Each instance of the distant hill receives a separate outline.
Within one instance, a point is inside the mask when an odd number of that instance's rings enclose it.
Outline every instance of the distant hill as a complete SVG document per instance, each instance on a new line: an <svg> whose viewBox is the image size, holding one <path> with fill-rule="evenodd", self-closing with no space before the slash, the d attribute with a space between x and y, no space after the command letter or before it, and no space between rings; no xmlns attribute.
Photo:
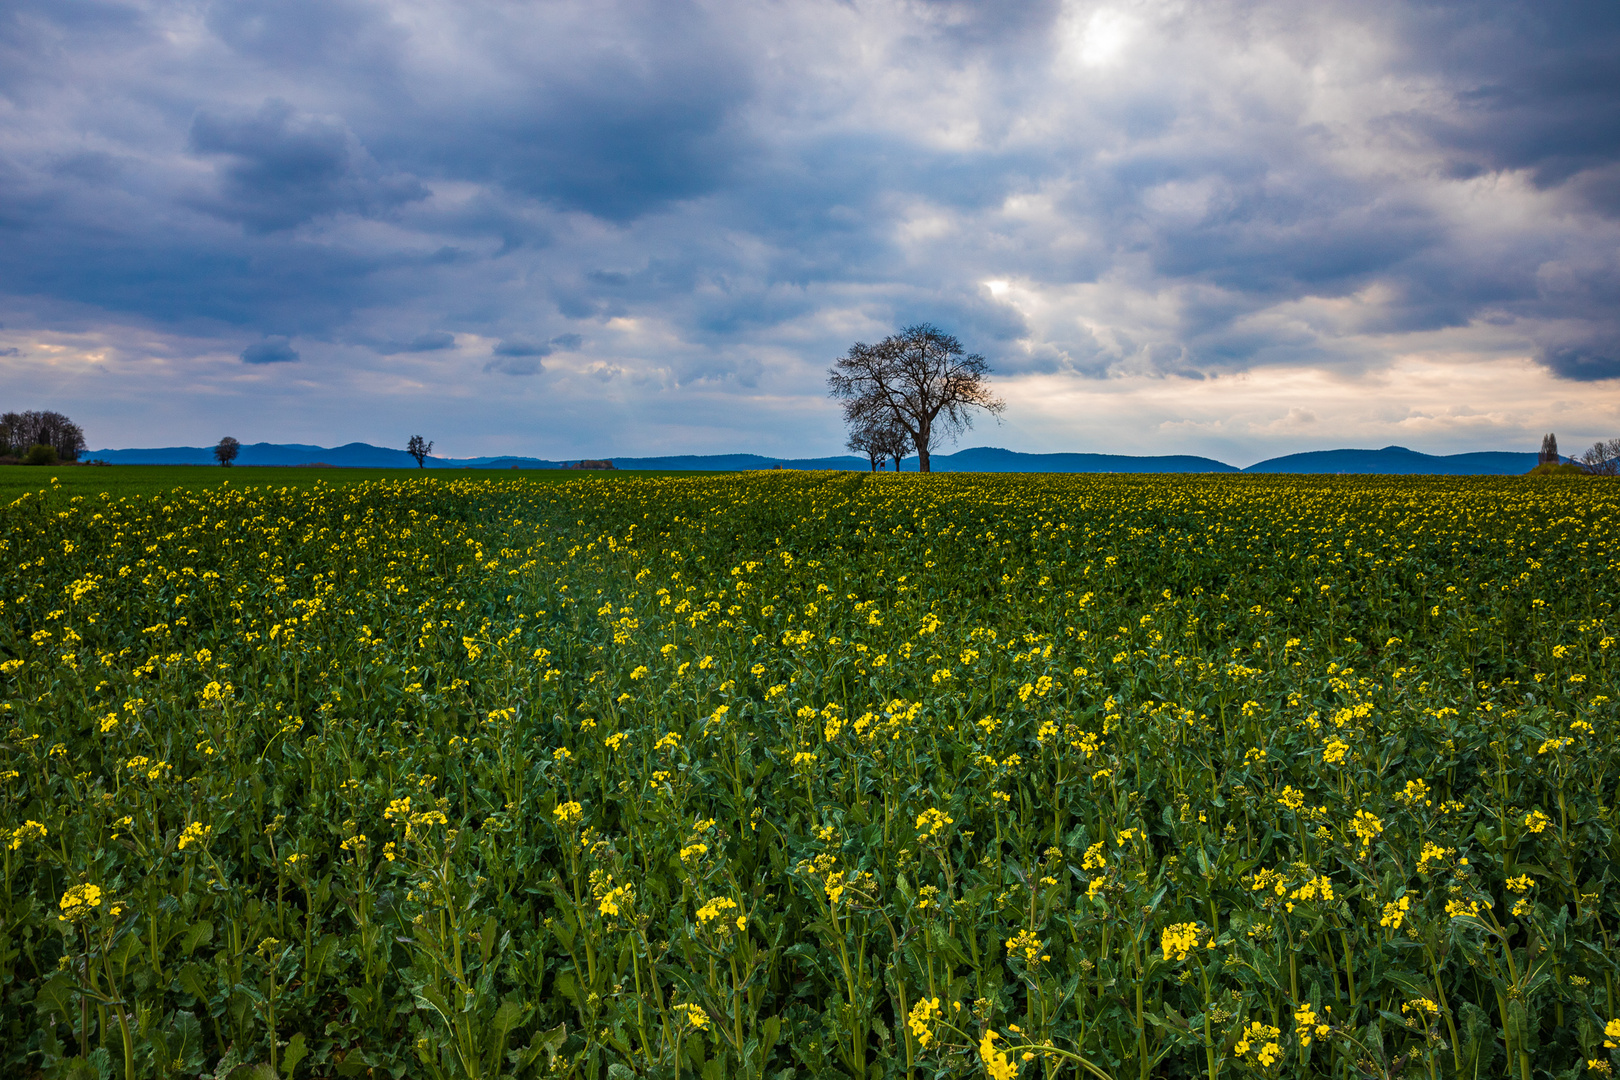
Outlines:
<svg viewBox="0 0 1620 1080"><path fill-rule="evenodd" d="M1380 450L1350 449L1305 452L1271 459L1240 469L1210 458L1190 455L1140 456L1085 453L1032 454L987 446L932 456L931 465L936 472L1119 473L1230 473L1486 475L1527 473L1537 462L1537 453L1487 452L1434 456L1391 445ZM415 468L415 461L403 451L357 442L331 448L310 445L257 443L241 446L237 466L294 466L320 464L342 467ZM612 458L619 469L726 471L775 469L868 471L866 458L847 455L813 458L776 458L752 454L724 454ZM174 464L215 465L212 446L95 450L83 456L116 464ZM427 468L524 469L561 469L570 462L508 455L464 459L428 457ZM901 471L917 471L916 457L903 460Z"/></svg>
<svg viewBox="0 0 1620 1080"><path fill-rule="evenodd" d="M1390 446L1377 450L1345 449L1299 453L1261 461L1241 471L1246 473L1347 474L1509 475L1526 473L1537 464L1538 454L1533 452L1480 452L1440 456L1430 455L1397 446Z"/></svg>
<svg viewBox="0 0 1620 1080"><path fill-rule="evenodd" d="M931 469L938 472L1127 473L1234 473L1240 471L1236 467L1205 457L1186 455L1156 456L1134 456L1090 453L1063 453L1033 454L988 447L975 447L952 454L931 454ZM917 471L917 458L911 456L902 462L902 471Z"/></svg>
<svg viewBox="0 0 1620 1080"><path fill-rule="evenodd" d="M261 442L241 445L235 464L243 466L287 466L320 463L343 467L415 467L415 461L405 451L384 448L358 442L332 448L300 444L273 444ZM115 450L111 449L91 451L81 456L87 459L100 459L115 464L182 464L215 465L214 447L165 447ZM440 466L446 463L430 458L428 464Z"/></svg>

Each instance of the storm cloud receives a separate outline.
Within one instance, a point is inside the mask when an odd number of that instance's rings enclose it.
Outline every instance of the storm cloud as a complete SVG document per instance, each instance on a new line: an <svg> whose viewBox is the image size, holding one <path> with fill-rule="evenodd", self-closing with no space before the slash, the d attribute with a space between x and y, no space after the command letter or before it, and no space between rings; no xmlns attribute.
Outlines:
<svg viewBox="0 0 1620 1080"><path fill-rule="evenodd" d="M436 421L455 452L591 453L726 449L826 453L841 440L821 379L830 357L909 322L932 321L954 332L1010 385L1083 394L1165 380L1191 402L1225 379L1311 371L1373 404L1401 363L1444 363L1462 386L1480 366L1511 361L1620 409L1620 13L1612 3L1176 2L1169 0L967 0L691 4L632 0L553 3L215 0L199 5L19 0L0 19L0 371L23 403L95 416L110 374L172 405L165 422L202 425L233 410L265 439L343 442ZM1093 449L1085 429L1014 410L999 438L1032 449ZM1251 427L1257 448L1309 415L1313 436L1335 423L1323 409L1285 402ZM1240 436L1168 425L1151 449L1214 452ZM103 444L173 443L109 409L89 437ZM1502 419L1498 439L1555 418Z"/></svg>

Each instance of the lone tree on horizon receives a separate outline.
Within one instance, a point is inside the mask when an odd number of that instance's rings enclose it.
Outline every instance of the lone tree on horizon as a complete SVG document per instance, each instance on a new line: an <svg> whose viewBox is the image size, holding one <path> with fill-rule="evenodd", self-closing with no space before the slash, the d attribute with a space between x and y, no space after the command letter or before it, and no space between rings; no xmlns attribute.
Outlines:
<svg viewBox="0 0 1620 1080"><path fill-rule="evenodd" d="M224 436L214 449L214 455L219 464L224 467L229 467L239 455L240 445L238 440L230 436Z"/></svg>
<svg viewBox="0 0 1620 1080"><path fill-rule="evenodd" d="M941 435L955 436L972 426L971 408L981 408L998 418L1006 406L988 388L989 367L983 355L965 353L959 340L924 322L904 329L872 346L858 342L829 369L829 394L842 401L846 422L856 431L871 425L900 427L917 451L919 472L931 472L930 454Z"/></svg>
<svg viewBox="0 0 1620 1080"><path fill-rule="evenodd" d="M425 468L425 459L431 453L434 444L430 441L425 441L421 435L412 435L409 440L406 450L417 462L419 468Z"/></svg>
<svg viewBox="0 0 1620 1080"><path fill-rule="evenodd" d="M1547 464L1558 465L1561 460L1557 446L1555 434L1549 433L1544 438L1538 458L1538 465Z"/></svg>

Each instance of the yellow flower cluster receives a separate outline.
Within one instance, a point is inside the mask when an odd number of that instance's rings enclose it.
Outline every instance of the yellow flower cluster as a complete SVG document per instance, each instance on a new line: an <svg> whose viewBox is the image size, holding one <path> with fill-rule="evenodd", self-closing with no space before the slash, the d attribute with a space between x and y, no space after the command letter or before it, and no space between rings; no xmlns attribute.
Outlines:
<svg viewBox="0 0 1620 1080"><path fill-rule="evenodd" d="M86 883L70 887L59 900L59 920L66 922L79 921L91 915L103 902L103 892L99 886Z"/></svg>
<svg viewBox="0 0 1620 1080"><path fill-rule="evenodd" d="M1314 1039L1327 1037L1331 1032L1331 1026L1323 1020L1315 1010L1315 1005L1302 1005L1295 1011L1295 1033L1302 1047L1308 1047Z"/></svg>
<svg viewBox="0 0 1620 1080"><path fill-rule="evenodd" d="M1194 949L1198 948L1202 935L1201 929L1197 923L1188 922L1170 925L1161 932L1161 950L1166 960L1174 962L1186 959Z"/></svg>
<svg viewBox="0 0 1620 1080"><path fill-rule="evenodd" d="M944 829L954 823L954 819L937 808L930 808L917 815L915 823L919 841L936 839Z"/></svg>
<svg viewBox="0 0 1620 1080"><path fill-rule="evenodd" d="M926 1049L934 1039L932 1023L941 1013L939 998L920 999L910 1011L907 1021L909 1029L921 1047Z"/></svg>
<svg viewBox="0 0 1620 1080"><path fill-rule="evenodd" d="M1008 1055L997 1050L994 1044L1001 1036L993 1030L987 1030L981 1040L979 1047L979 1053L991 1080L1013 1080L1017 1073L1017 1068Z"/></svg>
<svg viewBox="0 0 1620 1080"><path fill-rule="evenodd" d="M199 822L192 822L182 831L177 840L177 849L184 850L189 846L206 842L213 834L212 826L206 826Z"/></svg>
<svg viewBox="0 0 1620 1080"><path fill-rule="evenodd" d="M1280 1035L1280 1029L1254 1020L1245 1029L1233 1047L1233 1052L1240 1057L1249 1058L1262 1068L1269 1068L1279 1060L1282 1052L1278 1039Z"/></svg>
<svg viewBox="0 0 1620 1080"><path fill-rule="evenodd" d="M1021 929L1018 933L1006 940L1005 945L1008 956L1020 958L1026 965L1034 965L1051 958L1043 953L1043 942L1029 929Z"/></svg>

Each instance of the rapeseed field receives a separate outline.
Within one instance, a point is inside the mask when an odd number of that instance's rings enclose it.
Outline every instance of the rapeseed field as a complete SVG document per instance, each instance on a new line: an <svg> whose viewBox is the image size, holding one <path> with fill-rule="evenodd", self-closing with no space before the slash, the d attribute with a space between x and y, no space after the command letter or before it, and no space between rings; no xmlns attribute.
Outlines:
<svg viewBox="0 0 1620 1080"><path fill-rule="evenodd" d="M423 479L94 493L46 488L10 502L0 545L0 1068L19 1077L748 1077L1532 1077L1611 1073L1619 1041L1616 707L1620 492L1612 483L1495 479L774 474L693 478Z"/></svg>

